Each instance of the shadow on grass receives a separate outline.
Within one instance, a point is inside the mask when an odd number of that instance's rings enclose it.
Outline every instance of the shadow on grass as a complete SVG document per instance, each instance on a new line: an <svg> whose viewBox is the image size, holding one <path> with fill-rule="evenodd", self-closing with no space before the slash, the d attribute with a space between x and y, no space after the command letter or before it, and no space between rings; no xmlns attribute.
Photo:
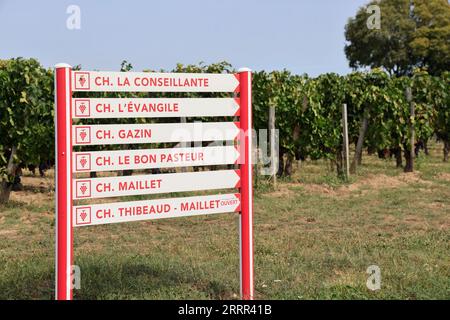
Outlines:
<svg viewBox="0 0 450 320"><path fill-rule="evenodd" d="M232 299L233 291L226 281L216 280L212 277L207 277L200 269L196 269L189 265L183 265L182 262L167 259L163 261L161 256L157 257L142 257L86 256L78 257L76 262L79 266L81 271L81 288L74 291L74 298L78 300L125 299ZM0 275L0 299L54 299L54 269L51 262L47 265L42 264L36 265L28 263L14 266L10 264Z"/></svg>
<svg viewBox="0 0 450 320"><path fill-rule="evenodd" d="M182 261L156 255L150 257L138 256L125 258L112 261L107 256L99 259L78 259L82 274L82 289L76 292L77 299L199 299L229 299L232 295L231 289L223 282L217 281L212 277L205 279L200 270L195 270L189 265L184 265Z"/></svg>
<svg viewBox="0 0 450 320"><path fill-rule="evenodd" d="M7 264L1 263L4 269L0 272L0 300L49 300L54 298L54 268L51 264L45 265L41 263L33 264L34 261L30 261L26 263Z"/></svg>
<svg viewBox="0 0 450 320"><path fill-rule="evenodd" d="M44 193L53 192L55 191L54 187L51 187L43 185L38 186L28 185L23 185L20 191L24 191L34 193Z"/></svg>

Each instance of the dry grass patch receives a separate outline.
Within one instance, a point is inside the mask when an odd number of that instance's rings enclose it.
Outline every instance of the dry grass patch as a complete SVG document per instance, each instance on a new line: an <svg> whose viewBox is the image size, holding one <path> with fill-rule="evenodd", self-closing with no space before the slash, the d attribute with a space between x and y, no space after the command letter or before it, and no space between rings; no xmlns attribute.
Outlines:
<svg viewBox="0 0 450 320"><path fill-rule="evenodd" d="M444 180L450 182L450 173L439 173L436 177L437 179Z"/></svg>
<svg viewBox="0 0 450 320"><path fill-rule="evenodd" d="M9 200L28 205L33 205L37 206L48 205L48 204L53 202L54 200L54 193L41 193L26 191L19 191L15 192L12 192Z"/></svg>

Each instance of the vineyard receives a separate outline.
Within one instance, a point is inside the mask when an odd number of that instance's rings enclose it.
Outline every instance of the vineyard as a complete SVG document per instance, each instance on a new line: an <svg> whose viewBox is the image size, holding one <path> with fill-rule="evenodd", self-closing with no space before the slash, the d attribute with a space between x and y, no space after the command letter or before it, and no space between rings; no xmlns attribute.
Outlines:
<svg viewBox="0 0 450 320"><path fill-rule="evenodd" d="M250 315L274 318L307 300L450 300L450 0L254 1L120 1L30 2L0 1L0 24L3 30L0 60L0 300L180 300L161 303L151 301L151 310L182 318Z"/></svg>
<svg viewBox="0 0 450 320"><path fill-rule="evenodd" d="M365 149L368 154L378 153L380 158L395 157L398 167L403 167L406 172L413 170L414 157L411 148L411 131L415 133L414 150L416 155L422 150L428 154L428 142L434 138L444 143L443 160L448 161L450 143L450 72L445 72L439 77L427 75L426 71L417 69L411 77L393 77L378 68L367 72L356 72L343 76L331 73L312 78L305 75L295 75L286 70L269 72L261 71L254 73L253 80L254 129L268 129L269 109L275 107L276 115L275 127L279 130L279 176L291 176L294 160L310 160L328 159L339 177L343 175L342 105L347 104L349 143L355 146L351 169L354 174L362 161ZM43 174L54 162L54 94L53 71L44 69L36 60L19 58L0 61L0 171L2 178L0 202L7 202L11 191L20 179L20 172L22 168L38 169ZM186 65L178 64L172 72L206 73L231 73L236 71L226 61L209 65ZM101 93L96 97L127 97L127 93ZM123 61L120 71L132 70L131 64ZM102 123L102 119L89 120L91 124ZM151 96L180 96L180 94L161 94ZM140 123L155 119L135 119ZM130 119L121 119L122 123L130 123ZM193 97L200 95L191 93L184 96ZM147 92L140 97L149 97Z"/></svg>

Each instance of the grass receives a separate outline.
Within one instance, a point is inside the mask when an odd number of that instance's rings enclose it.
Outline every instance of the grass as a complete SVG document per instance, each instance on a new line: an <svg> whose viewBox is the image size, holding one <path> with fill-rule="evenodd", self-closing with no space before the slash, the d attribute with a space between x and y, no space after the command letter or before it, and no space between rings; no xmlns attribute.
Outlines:
<svg viewBox="0 0 450 320"><path fill-rule="evenodd" d="M405 174L395 167L394 160L381 160L373 156L365 156L361 167L348 184L336 178L325 161L302 163L291 179L282 179L274 191L268 183L260 182L255 193L255 290L258 299L450 299L450 164L441 163L441 145L432 145L430 157L421 156L417 162L419 173ZM81 269L81 289L73 291L76 299L239 299L239 274L237 216L233 214L114 224L74 229L74 261ZM0 299L52 299L54 294L54 207L52 190L40 187L13 193L11 203L0 208ZM371 291L366 288L367 267L374 264L380 266L382 283L379 291ZM35 185L50 185L52 177L41 179L28 176L23 182Z"/></svg>

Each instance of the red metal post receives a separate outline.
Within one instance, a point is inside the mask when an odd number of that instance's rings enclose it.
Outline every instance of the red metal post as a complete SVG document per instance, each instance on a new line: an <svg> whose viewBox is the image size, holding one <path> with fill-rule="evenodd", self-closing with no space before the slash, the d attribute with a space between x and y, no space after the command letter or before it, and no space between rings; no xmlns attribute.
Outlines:
<svg viewBox="0 0 450 320"><path fill-rule="evenodd" d="M56 216L56 255L55 298L58 300L71 300L73 297L72 292L71 273L73 257L72 198L72 128L71 105L72 92L71 83L71 66L64 64L57 64L55 67L55 136L56 184L55 204Z"/></svg>
<svg viewBox="0 0 450 320"><path fill-rule="evenodd" d="M240 244L240 272L241 298L245 300L252 300L254 296L253 283L253 206L252 169L252 105L251 101L252 93L252 79L251 70L247 68L239 69L241 111L240 112L240 123L242 134L244 146L241 150L244 150L244 156L240 159L244 159L240 166L241 174L241 213L239 218Z"/></svg>

